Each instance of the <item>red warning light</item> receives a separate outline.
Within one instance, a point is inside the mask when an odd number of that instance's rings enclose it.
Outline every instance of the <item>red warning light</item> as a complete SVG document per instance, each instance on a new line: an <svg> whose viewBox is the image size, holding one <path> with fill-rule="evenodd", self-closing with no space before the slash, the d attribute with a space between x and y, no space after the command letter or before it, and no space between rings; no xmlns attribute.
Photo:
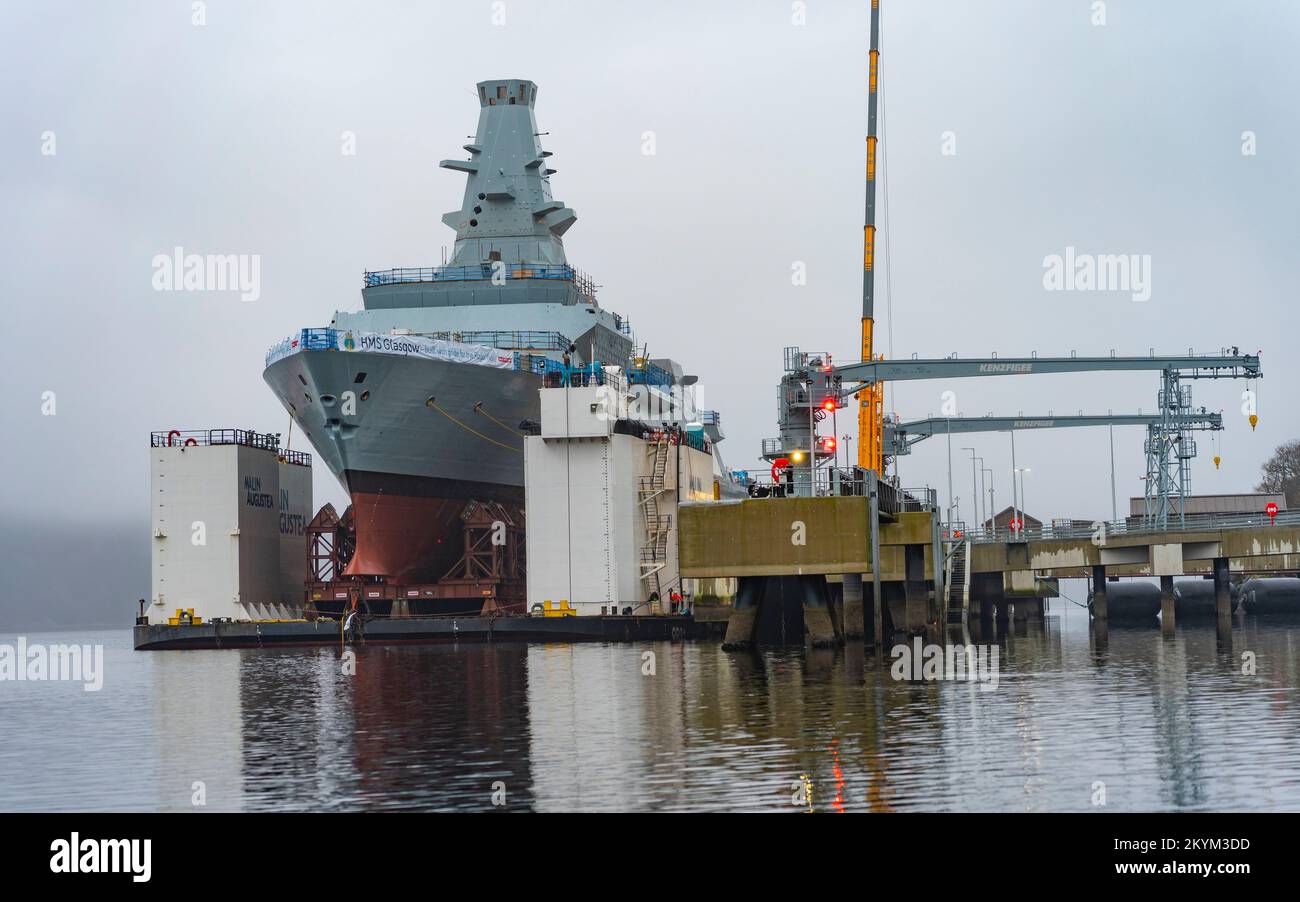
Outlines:
<svg viewBox="0 0 1300 902"><path fill-rule="evenodd" d="M833 438L827 438L824 443L827 450L834 450L836 447L836 440Z"/></svg>
<svg viewBox="0 0 1300 902"><path fill-rule="evenodd" d="M836 402L832 399L827 399L823 402L822 406L826 411L833 412L836 410Z"/></svg>

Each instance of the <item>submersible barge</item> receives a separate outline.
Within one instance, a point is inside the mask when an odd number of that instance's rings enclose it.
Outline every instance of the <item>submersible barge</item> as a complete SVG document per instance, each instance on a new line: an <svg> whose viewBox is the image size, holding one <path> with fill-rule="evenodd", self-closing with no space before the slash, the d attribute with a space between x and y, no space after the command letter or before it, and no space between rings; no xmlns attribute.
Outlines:
<svg viewBox="0 0 1300 902"><path fill-rule="evenodd" d="M205 622L196 624L137 624L134 629L135 650L255 648L321 646L345 643L355 645L423 644L465 641L569 642L580 641L621 642L708 639L721 639L726 630L726 620L697 620L692 615L609 616L480 616L376 619L344 632L344 621L330 620Z"/></svg>

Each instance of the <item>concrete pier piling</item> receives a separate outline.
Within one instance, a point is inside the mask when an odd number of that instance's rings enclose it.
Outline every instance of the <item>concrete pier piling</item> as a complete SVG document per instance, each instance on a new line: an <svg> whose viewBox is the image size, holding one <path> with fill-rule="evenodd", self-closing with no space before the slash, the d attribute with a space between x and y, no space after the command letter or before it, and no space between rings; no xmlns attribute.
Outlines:
<svg viewBox="0 0 1300 902"><path fill-rule="evenodd" d="M738 578L736 595L728 621L723 648L729 650L749 648L760 642L787 644L809 639L814 647L830 647L838 645L842 640L836 625L830 597L830 588L824 575L794 577L747 576Z"/></svg>
<svg viewBox="0 0 1300 902"><path fill-rule="evenodd" d="M1231 592L1229 580L1229 563L1227 558L1216 558L1213 562L1213 576L1216 599L1216 617L1220 619L1226 619L1230 620L1232 611L1231 598Z"/></svg>
<svg viewBox="0 0 1300 902"><path fill-rule="evenodd" d="M1092 616L1096 621L1108 621L1106 582L1105 565L1093 565L1092 570L1093 594L1092 599Z"/></svg>
<svg viewBox="0 0 1300 902"><path fill-rule="evenodd" d="M1166 635L1173 635L1175 623L1174 577L1170 575L1160 576L1161 600L1161 619L1162 633Z"/></svg>
<svg viewBox="0 0 1300 902"><path fill-rule="evenodd" d="M865 617L866 610L864 602L863 579L862 574L844 574L843 579L843 598L842 603L843 633L845 638L850 640L863 638L866 632Z"/></svg>
<svg viewBox="0 0 1300 902"><path fill-rule="evenodd" d="M838 640L831 617L827 594L827 584L824 576L801 576L799 580L802 598L805 632L813 647L828 647L838 644Z"/></svg>
<svg viewBox="0 0 1300 902"><path fill-rule="evenodd" d="M905 567L904 596L905 603L904 616L905 629L910 635L925 631L929 620L930 596L925 577L925 545L908 544L904 548L904 563Z"/></svg>
<svg viewBox="0 0 1300 902"><path fill-rule="evenodd" d="M1221 650L1230 651L1232 642L1231 635L1232 604L1229 577L1229 559L1221 557L1213 559L1212 572L1215 589L1216 617L1216 639Z"/></svg>
<svg viewBox="0 0 1300 902"><path fill-rule="evenodd" d="M1004 598L998 598L993 603L995 614L994 619L995 623L1004 629L1010 621L1011 605L1008 599Z"/></svg>
<svg viewBox="0 0 1300 902"><path fill-rule="evenodd" d="M766 577L739 577L737 584L737 591L728 623L723 645L724 650L742 649L752 647L756 622L766 583Z"/></svg>

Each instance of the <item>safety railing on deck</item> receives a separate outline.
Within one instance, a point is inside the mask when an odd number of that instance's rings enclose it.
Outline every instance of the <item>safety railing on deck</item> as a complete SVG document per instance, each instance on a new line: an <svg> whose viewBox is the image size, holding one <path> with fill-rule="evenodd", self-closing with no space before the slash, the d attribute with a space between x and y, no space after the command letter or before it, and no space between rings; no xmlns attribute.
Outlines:
<svg viewBox="0 0 1300 902"><path fill-rule="evenodd" d="M396 339L404 337L423 338L514 351L514 369L544 375L548 372L562 370L563 364L538 354L519 353L520 350L560 350L569 346L570 340L559 332L531 331L451 331L435 333L421 333L405 332L392 336ZM351 350L352 332L328 327L302 329L271 347L264 358L267 367L287 356L306 350ZM344 334L344 340L340 342L340 333Z"/></svg>
<svg viewBox="0 0 1300 902"><path fill-rule="evenodd" d="M285 357L303 350L334 350L338 348L337 330L325 327L323 328L304 328L279 341L268 350L265 356L265 364L268 368L273 363Z"/></svg>
<svg viewBox="0 0 1300 902"><path fill-rule="evenodd" d="M1121 521L1097 521L1088 525L1076 525L1044 526L1014 530L1004 527L976 527L962 534L971 541L978 543L997 543L1061 539L1091 539L1102 540L1113 537L1158 534L1174 531L1190 532L1258 528L1265 528L1275 525L1300 525L1300 510L1279 512L1273 519L1263 513L1253 514L1194 514L1180 520L1176 514L1169 517L1167 526L1161 528L1141 517L1134 517Z"/></svg>
<svg viewBox="0 0 1300 902"><path fill-rule="evenodd" d="M282 462L306 466L311 466L311 455L305 452L288 450L279 448L280 437L276 434L261 433L251 430L233 429L184 430L173 429L169 431L156 431L151 433L150 447L175 447L237 445L276 452Z"/></svg>
<svg viewBox="0 0 1300 902"><path fill-rule="evenodd" d="M903 488L894 490L897 494L897 508L894 512L913 512L932 511L937 509L937 491L926 487L919 488ZM894 488L887 482L882 484L882 501L885 488Z"/></svg>
<svg viewBox="0 0 1300 902"><path fill-rule="evenodd" d="M518 355L520 360L518 369L543 375L543 388L552 388L600 386L608 386L614 389L612 396L627 392L627 384L621 373L610 371L598 363L583 365L566 365L561 361L535 355Z"/></svg>
<svg viewBox="0 0 1300 902"><path fill-rule="evenodd" d="M538 265L526 264L486 263L481 265L410 268L395 268L387 270L365 272L363 281L364 287L411 283L453 282L490 280L494 278L517 279L538 279L576 282L583 277L574 267L567 265Z"/></svg>
<svg viewBox="0 0 1300 902"><path fill-rule="evenodd" d="M519 330L454 331L415 332L404 333L432 339L484 346L507 350L563 350L572 344L571 340L561 333L553 331Z"/></svg>
<svg viewBox="0 0 1300 902"><path fill-rule="evenodd" d="M635 362L627 371L628 380L632 384L640 384L656 386L671 386L673 381L672 374L648 361L642 360L639 364Z"/></svg>
<svg viewBox="0 0 1300 902"><path fill-rule="evenodd" d="M816 468L810 475L806 466L801 470L797 464L782 471L780 478L774 480L769 476L748 476L746 482L750 496L757 498L778 498L807 496L806 487L811 474L816 497L845 496L867 496L872 482L869 472L857 467L839 468L825 466ZM886 479L877 482L878 507L882 514L893 515L903 512L935 510L937 505L937 491L929 488L901 488Z"/></svg>
<svg viewBox="0 0 1300 902"><path fill-rule="evenodd" d="M613 431L618 434L632 435L648 442L667 441L670 445L679 442L683 445L711 455L712 444L702 436L672 427L666 429L661 425L653 425L639 421L623 419L615 422Z"/></svg>

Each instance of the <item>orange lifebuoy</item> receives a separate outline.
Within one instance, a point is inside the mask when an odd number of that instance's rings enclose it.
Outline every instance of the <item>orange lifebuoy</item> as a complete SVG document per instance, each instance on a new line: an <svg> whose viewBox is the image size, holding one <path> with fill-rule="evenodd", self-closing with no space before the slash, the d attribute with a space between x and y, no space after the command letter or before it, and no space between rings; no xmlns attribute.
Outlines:
<svg viewBox="0 0 1300 902"><path fill-rule="evenodd" d="M184 446L196 446L197 442L195 438L188 438L183 442Z"/></svg>

